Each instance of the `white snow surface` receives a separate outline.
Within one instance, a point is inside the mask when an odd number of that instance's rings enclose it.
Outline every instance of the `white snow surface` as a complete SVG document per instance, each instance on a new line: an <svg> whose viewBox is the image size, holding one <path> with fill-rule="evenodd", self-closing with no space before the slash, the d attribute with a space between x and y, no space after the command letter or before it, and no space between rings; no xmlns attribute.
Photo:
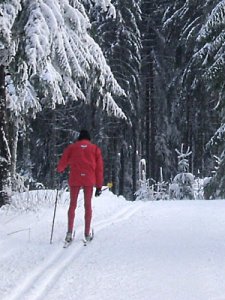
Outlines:
<svg viewBox="0 0 225 300"><path fill-rule="evenodd" d="M0 299L9 300L32 300L36 299L59 300L166 300L225 300L225 200L198 200L133 202L127 201L122 197L117 197L109 191L104 191L100 197L93 199L93 220L92 224L95 232L95 238L87 247L83 247L83 193L80 193L76 215L75 227L76 231L75 239L69 248L62 249L67 227L67 213L69 201L69 192L60 193L56 213L52 245L50 240L56 191L45 191L41 190L22 194L15 196L12 206L0 208L0 271L1 275L0 286Z"/></svg>

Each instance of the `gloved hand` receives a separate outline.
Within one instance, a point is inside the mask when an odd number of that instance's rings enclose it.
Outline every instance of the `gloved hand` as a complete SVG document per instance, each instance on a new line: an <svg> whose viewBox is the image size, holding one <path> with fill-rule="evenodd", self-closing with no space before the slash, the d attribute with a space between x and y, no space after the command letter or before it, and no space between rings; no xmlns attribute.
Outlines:
<svg viewBox="0 0 225 300"><path fill-rule="evenodd" d="M100 196L102 192L101 189L102 188L96 188L95 194L95 198L96 197Z"/></svg>

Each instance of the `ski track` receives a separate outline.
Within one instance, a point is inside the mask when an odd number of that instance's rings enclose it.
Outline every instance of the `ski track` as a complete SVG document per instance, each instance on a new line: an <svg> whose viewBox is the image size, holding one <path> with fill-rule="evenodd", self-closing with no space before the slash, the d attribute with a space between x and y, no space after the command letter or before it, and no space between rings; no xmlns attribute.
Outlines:
<svg viewBox="0 0 225 300"><path fill-rule="evenodd" d="M49 292L54 285L59 279L63 273L74 259L78 258L82 254L83 244L77 242L82 240L80 236L82 233L82 228L78 228L76 231L76 237L73 243L67 249L63 249L63 243L58 246L62 247L62 248L58 250L54 257L51 257L47 263L43 263L40 267L36 268L33 273L29 274L23 281L18 283L18 286L14 290L12 294L7 297L7 300L41 300L45 299L45 294ZM102 220L95 223L94 227L95 233L100 231L108 226L114 224L119 223L128 219L138 211L142 207L139 205L130 205L127 207L107 218L107 220Z"/></svg>

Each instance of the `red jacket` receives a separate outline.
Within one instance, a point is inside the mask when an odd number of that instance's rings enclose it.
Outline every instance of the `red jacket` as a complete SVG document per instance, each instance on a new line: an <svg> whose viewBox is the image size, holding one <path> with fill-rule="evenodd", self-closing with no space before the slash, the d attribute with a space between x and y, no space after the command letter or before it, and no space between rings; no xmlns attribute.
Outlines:
<svg viewBox="0 0 225 300"><path fill-rule="evenodd" d="M80 140L70 145L65 149L61 158L58 164L57 169L58 172L63 172L68 165L70 169L69 180L69 186L96 186L97 188L101 188L103 183L103 161L101 152L100 148L93 144L88 140Z"/></svg>

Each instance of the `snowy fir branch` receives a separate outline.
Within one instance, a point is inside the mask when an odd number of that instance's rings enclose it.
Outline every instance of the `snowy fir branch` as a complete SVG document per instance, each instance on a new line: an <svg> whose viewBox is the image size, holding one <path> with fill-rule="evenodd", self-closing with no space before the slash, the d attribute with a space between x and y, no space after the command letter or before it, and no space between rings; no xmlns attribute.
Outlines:
<svg viewBox="0 0 225 300"><path fill-rule="evenodd" d="M81 88L78 88L77 82L89 81L89 75L94 72L97 77L100 71L99 90L104 90L111 93L113 97L106 97L107 101L111 101L115 95L120 96L124 93L115 79L103 55L102 51L96 43L90 36L88 32L91 26L90 22L83 6L80 2L76 1L70 2L66 0L58 1L41 0L35 1L23 2L20 6L17 1L0 6L3 15L5 10L9 15L0 16L5 21L1 23L0 32L0 41L2 44L1 48L6 49L9 43L17 45L15 52L16 57L21 56L23 52L25 56L13 65L21 70L20 76L27 78L23 81L23 87L16 78L15 73L11 76L9 89L13 92L12 103L7 106L11 109L18 108L18 111L26 113L30 108L34 113L40 111L40 103L43 105L50 103L53 108L57 104L65 103L66 99L81 100L85 100L84 93ZM24 36L18 40L17 36L13 32L13 41L11 29L16 26L15 21L21 7L23 7L18 24L24 24ZM120 115L121 107L120 109L114 100L112 105L108 104L112 113L115 111L115 115ZM110 2L103 1L95 4L101 6L104 11L113 6ZM15 99L19 100L19 104L15 105ZM9 69L14 66L9 63Z"/></svg>

